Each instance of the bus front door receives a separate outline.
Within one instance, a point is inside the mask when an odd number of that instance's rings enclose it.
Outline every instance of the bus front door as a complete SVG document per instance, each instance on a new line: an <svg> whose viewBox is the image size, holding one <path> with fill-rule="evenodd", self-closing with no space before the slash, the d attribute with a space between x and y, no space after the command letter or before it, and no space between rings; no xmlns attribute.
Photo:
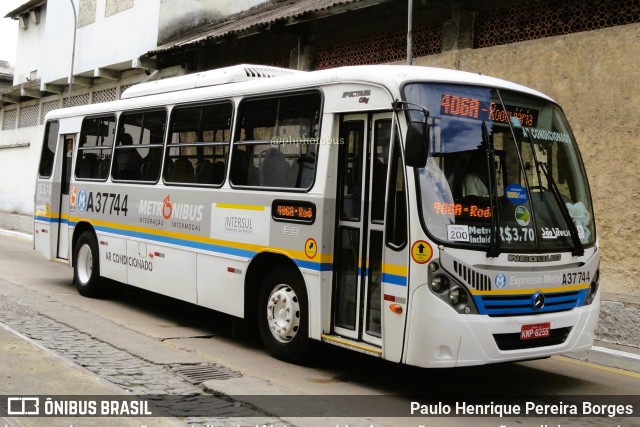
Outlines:
<svg viewBox="0 0 640 427"><path fill-rule="evenodd" d="M393 124L391 113L344 115L341 119L340 137L343 142L340 148L338 172L339 176L337 224L334 267L333 332L337 335L382 348L383 327L382 323L383 291L383 265L386 248L384 241L385 219L385 199Z"/></svg>

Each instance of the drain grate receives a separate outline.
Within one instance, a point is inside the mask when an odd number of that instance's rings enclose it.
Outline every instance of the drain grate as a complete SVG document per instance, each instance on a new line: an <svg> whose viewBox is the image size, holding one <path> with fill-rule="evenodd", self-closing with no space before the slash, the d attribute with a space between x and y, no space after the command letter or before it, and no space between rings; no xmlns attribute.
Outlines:
<svg viewBox="0 0 640 427"><path fill-rule="evenodd" d="M224 380L233 378L237 378L243 376L239 373L220 366L211 364L206 364L202 365L174 365L169 368L174 374L193 384L198 384L210 380Z"/></svg>

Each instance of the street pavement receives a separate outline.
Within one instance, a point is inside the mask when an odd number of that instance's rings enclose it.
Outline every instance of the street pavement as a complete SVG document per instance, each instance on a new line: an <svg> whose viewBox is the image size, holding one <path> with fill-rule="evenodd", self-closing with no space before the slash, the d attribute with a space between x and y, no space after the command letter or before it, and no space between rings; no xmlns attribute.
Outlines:
<svg viewBox="0 0 640 427"><path fill-rule="evenodd" d="M0 394L8 396L43 395L78 395L123 396L127 394L125 390L106 381L94 373L58 356L24 336L0 324ZM48 425L106 425L117 427L124 426L141 426L144 422L157 427L184 426L183 422L175 418L165 417L153 417L142 420L129 417L119 417L83 419L79 417L54 417L48 418L26 417L14 418L2 416L2 420L6 425L26 427Z"/></svg>
<svg viewBox="0 0 640 427"><path fill-rule="evenodd" d="M166 356L166 346L156 340L140 336L127 337L132 342L139 342L139 351L124 351L99 338L99 334L87 334L70 326L77 322L90 323L91 319L75 317L73 313L63 313L50 317L40 314L21 301L43 297L20 289L14 284L0 279L0 285L5 291L4 298L0 299L0 395L36 395L155 396L161 395L206 396L207 404L215 409L216 417L206 418L195 416L134 418L130 417L92 418L71 417L46 419L46 425L74 426L93 425L126 426L215 425L277 426L296 425L296 419L284 420L270 415L260 408L235 402L222 396L295 394L291 389L249 376L238 375L230 381L212 379L196 386L167 369L166 361L174 361L175 367L196 365L203 360L174 348L170 356ZM592 350L571 357L610 367L640 372L640 350L632 346L598 342ZM6 426L31 426L42 425L44 419L32 417L2 417ZM0 235L29 240L30 235L14 232L0 231ZM349 420L324 418L325 425L347 425ZM612 332L609 326L606 337L626 331ZM637 310L635 304L627 304L626 309ZM45 297L40 303L48 303Z"/></svg>

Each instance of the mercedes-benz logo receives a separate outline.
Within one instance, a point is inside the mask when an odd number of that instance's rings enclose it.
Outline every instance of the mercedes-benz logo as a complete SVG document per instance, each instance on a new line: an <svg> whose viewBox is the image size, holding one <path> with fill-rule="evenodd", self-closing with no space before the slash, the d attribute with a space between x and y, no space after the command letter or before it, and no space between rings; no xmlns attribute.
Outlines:
<svg viewBox="0 0 640 427"><path fill-rule="evenodd" d="M533 295L531 300L532 304L532 307L537 310L539 310L543 308L545 304L545 298L543 294L539 292L538 292Z"/></svg>

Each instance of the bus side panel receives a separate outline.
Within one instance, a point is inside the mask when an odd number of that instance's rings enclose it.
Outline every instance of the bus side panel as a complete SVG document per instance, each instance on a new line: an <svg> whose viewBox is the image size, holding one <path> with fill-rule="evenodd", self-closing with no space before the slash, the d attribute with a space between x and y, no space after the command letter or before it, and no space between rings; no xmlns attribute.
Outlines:
<svg viewBox="0 0 640 427"><path fill-rule="evenodd" d="M51 246L51 223L42 221L34 220L34 249L47 259L52 259Z"/></svg>
<svg viewBox="0 0 640 427"><path fill-rule="evenodd" d="M126 239L124 239L108 235L98 235L99 248L100 254L100 270L101 276L123 283L128 283L127 270L127 262Z"/></svg>
<svg viewBox="0 0 640 427"><path fill-rule="evenodd" d="M36 186L35 198L34 233L34 249L48 259L52 259L52 242L51 223L52 219L51 212L52 203L51 199L52 183L46 180L38 179Z"/></svg>
<svg viewBox="0 0 640 427"><path fill-rule="evenodd" d="M192 303L196 303L196 254L188 250L182 250L140 241L128 240L127 245L127 269L128 283L138 287Z"/></svg>
<svg viewBox="0 0 640 427"><path fill-rule="evenodd" d="M244 283L247 266L247 262L199 253L197 257L197 301L198 305L239 317L244 317Z"/></svg>

